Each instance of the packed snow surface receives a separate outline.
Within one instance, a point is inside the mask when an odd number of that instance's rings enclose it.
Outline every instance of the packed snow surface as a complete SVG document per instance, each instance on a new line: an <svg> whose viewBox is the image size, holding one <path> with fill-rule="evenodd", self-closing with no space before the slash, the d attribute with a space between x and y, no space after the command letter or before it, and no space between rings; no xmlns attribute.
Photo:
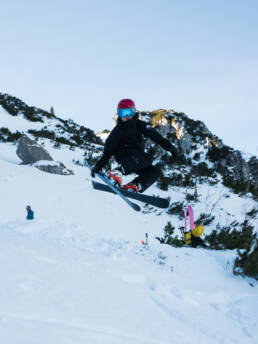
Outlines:
<svg viewBox="0 0 258 344"><path fill-rule="evenodd" d="M229 251L214 251L190 248L175 248L160 244L154 237L163 235L163 229L168 220L173 221L164 213L137 213L132 210L115 195L93 190L88 169L71 163L83 152L47 148L53 158L63 163L76 173L72 176L61 176L45 173L31 166L20 165L20 159L15 155L16 146L0 143L0 277L0 343L25 344L86 344L161 344L258 343L258 284L255 280L232 275L232 265L237 252ZM231 206L241 213L243 205L227 198L221 200L226 208ZM27 221L25 208L29 204L35 213L35 220ZM141 244L146 232L149 236L149 246ZM154 186L148 193L160 193ZM214 197L218 197L224 191L218 190Z"/></svg>

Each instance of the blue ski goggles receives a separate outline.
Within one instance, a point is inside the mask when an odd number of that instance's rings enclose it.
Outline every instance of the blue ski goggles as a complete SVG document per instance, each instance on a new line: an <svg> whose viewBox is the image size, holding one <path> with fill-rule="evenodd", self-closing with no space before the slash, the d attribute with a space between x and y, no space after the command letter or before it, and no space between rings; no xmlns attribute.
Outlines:
<svg viewBox="0 0 258 344"><path fill-rule="evenodd" d="M136 111L136 109L134 108L126 108L124 109L120 109L117 111L118 115L120 118L124 118L128 116L129 117L133 117L135 115Z"/></svg>

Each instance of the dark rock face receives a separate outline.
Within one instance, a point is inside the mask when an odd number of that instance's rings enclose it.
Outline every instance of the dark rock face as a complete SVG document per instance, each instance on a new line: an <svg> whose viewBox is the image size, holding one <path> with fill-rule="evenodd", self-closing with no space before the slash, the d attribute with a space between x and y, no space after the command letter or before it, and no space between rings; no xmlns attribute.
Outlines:
<svg viewBox="0 0 258 344"><path fill-rule="evenodd" d="M234 168L235 179L240 181L243 182L247 182L249 179L249 170L247 162L243 159L242 154L238 151L234 151L234 157L232 160L234 161L232 161Z"/></svg>
<svg viewBox="0 0 258 344"><path fill-rule="evenodd" d="M32 165L42 171L49 173L61 175L72 175L74 174L72 170L67 169L63 163L59 162L48 163L48 161L39 161Z"/></svg>
<svg viewBox="0 0 258 344"><path fill-rule="evenodd" d="M16 152L16 153L21 160L22 160L23 164L31 164L41 160L44 160L53 161L52 157L49 154L44 148L38 145L36 141L32 140L25 135L23 135L20 139L18 145Z"/></svg>
<svg viewBox="0 0 258 344"><path fill-rule="evenodd" d="M240 151L229 149L225 146L221 147L223 148L218 149L212 157L211 161L213 161L215 170L219 172L223 177L227 181L226 186L230 186L228 183L229 181L232 187L235 185L238 191L245 193L251 192L252 194L257 196L258 186L258 159L254 156L247 162L243 157ZM213 148L213 153L215 151Z"/></svg>
<svg viewBox="0 0 258 344"><path fill-rule="evenodd" d="M258 190L258 159L254 156L248 161L248 165L250 173L250 177L251 181L254 186L256 193Z"/></svg>

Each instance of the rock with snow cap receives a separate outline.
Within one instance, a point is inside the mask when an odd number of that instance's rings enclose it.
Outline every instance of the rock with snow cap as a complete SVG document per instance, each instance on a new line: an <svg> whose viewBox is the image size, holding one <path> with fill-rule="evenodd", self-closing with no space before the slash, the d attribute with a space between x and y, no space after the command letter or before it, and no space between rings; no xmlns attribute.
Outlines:
<svg viewBox="0 0 258 344"><path fill-rule="evenodd" d="M53 159L47 151L35 141L30 139L28 136L24 135L19 139L18 147L17 148L16 153L20 159L21 159L23 164L31 164L41 160L53 161Z"/></svg>

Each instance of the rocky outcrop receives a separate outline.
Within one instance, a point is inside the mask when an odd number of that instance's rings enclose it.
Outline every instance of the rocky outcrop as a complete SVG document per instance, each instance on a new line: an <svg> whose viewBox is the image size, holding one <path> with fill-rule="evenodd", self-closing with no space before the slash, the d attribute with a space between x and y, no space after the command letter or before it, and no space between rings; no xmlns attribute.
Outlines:
<svg viewBox="0 0 258 344"><path fill-rule="evenodd" d="M67 169L63 163L54 161L50 155L44 148L37 144L37 142L31 139L24 134L20 139L18 145L16 153L21 160L23 164L30 164L42 171L54 174L63 175L72 175L74 171Z"/></svg>
<svg viewBox="0 0 258 344"><path fill-rule="evenodd" d="M210 147L207 154L207 158L212 162L215 170L222 175L224 181L226 186L233 188L237 192L241 192L246 193L250 192L254 195L257 195L258 187L258 159L254 156L247 162L240 151L234 150L230 147L225 145L221 147Z"/></svg>
<svg viewBox="0 0 258 344"><path fill-rule="evenodd" d="M224 144L222 140L212 134L203 122L190 119L189 117L182 113L168 113L160 110L155 112L155 117L153 113L145 115L145 120L150 121L157 131L162 135L170 139L185 156L191 155L200 157L200 153L208 159L212 163L214 170L222 176L224 185L229 187L237 193L246 193L250 192L257 197L258 189L258 161L256 157L253 157L248 161L244 158L242 153ZM157 146L156 155L163 152ZM193 165L196 162L192 160Z"/></svg>
<svg viewBox="0 0 258 344"><path fill-rule="evenodd" d="M50 155L44 148L37 144L37 142L31 139L25 135L24 135L19 139L18 146L16 152L16 153L20 159L21 159L23 164L32 164L40 160L44 160L53 161L52 157Z"/></svg>
<svg viewBox="0 0 258 344"><path fill-rule="evenodd" d="M250 180L254 188L256 194L257 192L258 194L258 160L254 155L248 162L249 171L250 175Z"/></svg>
<svg viewBox="0 0 258 344"><path fill-rule="evenodd" d="M97 137L101 138L102 141L105 142L110 133L110 131L106 129L102 131L97 133L96 134Z"/></svg>
<svg viewBox="0 0 258 344"><path fill-rule="evenodd" d="M234 168L233 170L234 172L235 179L240 181L243 182L247 182L249 179L249 168L247 163L244 159L240 151L234 151L232 159L232 164Z"/></svg>
<svg viewBox="0 0 258 344"><path fill-rule="evenodd" d="M39 161L35 163L32 165L42 171L49 173L61 175L72 175L74 174L72 170L67 169L63 163L59 162L54 162L50 163L49 161Z"/></svg>

